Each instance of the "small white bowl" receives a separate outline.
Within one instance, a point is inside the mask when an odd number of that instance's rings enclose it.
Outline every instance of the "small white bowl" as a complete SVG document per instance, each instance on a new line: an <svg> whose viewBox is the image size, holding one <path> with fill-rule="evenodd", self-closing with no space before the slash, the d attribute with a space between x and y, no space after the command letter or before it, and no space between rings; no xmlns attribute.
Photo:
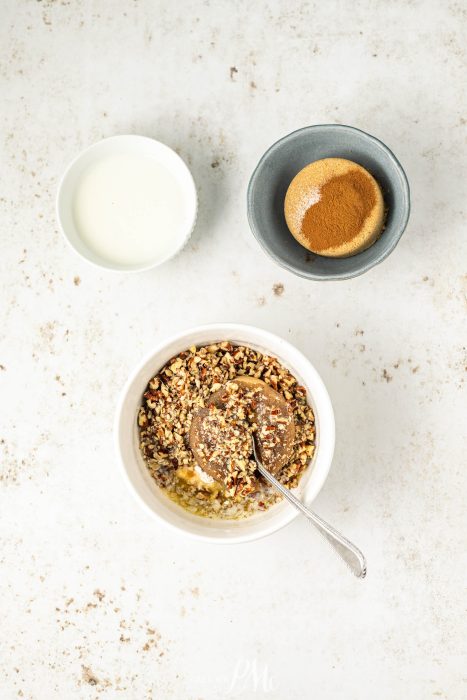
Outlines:
<svg viewBox="0 0 467 700"><path fill-rule="evenodd" d="M67 242L82 258L98 267L123 272L140 272L159 266L177 254L186 244L195 226L197 214L197 197L195 184L192 175L182 158L169 147L151 138L135 135L118 135L101 140L82 151L70 164L63 175L59 185L56 200L56 214L59 226ZM105 157L124 154L143 154L152 158L166 167L179 183L186 202L186 214L180 235L176 237L170 250L162 258L140 264L130 265L119 264L101 257L84 242L76 226L73 211L74 199L77 187L84 171Z"/></svg>
<svg viewBox="0 0 467 700"><path fill-rule="evenodd" d="M327 477L332 461L335 438L334 414L328 393L319 375L306 357L293 346L278 336L258 328L235 324L212 324L187 330L162 342L138 365L128 380L121 394L116 412L114 433L116 449L126 482L139 502L151 516L174 529L201 540L219 543L241 543L253 540L272 533L291 522L297 515L297 511L283 500L266 511L258 513L244 520L215 520L201 517L190 513L169 499L157 485L144 464L139 448L137 416L148 381L174 356L193 345L199 346L229 339L235 344L243 344L276 357L291 371L307 390L308 401L314 410L317 434L315 455L295 492L308 504L317 496Z"/></svg>

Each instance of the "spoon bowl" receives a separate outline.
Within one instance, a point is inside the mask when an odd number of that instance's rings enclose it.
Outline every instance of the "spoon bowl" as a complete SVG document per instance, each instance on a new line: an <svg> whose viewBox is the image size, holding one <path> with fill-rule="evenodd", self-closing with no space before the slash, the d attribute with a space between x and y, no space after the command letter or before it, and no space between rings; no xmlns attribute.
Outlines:
<svg viewBox="0 0 467 700"><path fill-rule="evenodd" d="M276 475L290 459L294 447L295 429L292 409L284 397L269 385L258 378L245 375L239 375L230 381L223 387L211 395L207 407L200 408L193 418L189 438L190 446L200 467L208 474L217 480L221 480L227 475L225 471L226 465L220 465L214 460L207 459L205 449L200 448L210 439L205 428L206 419L213 409L220 409L221 412L225 411L228 402L232 395L229 391L229 386L235 385L244 391L243 397L250 410L251 420L260 427L260 434L257 434L258 449L262 460L270 471ZM281 438L273 451L267 449L266 445L267 437L262 438L263 428L267 436L268 427L272 430L276 428L281 428ZM241 426L236 425L236 429L242 427L245 421L245 433L242 437L248 441L246 421L246 417ZM266 425L272 422L276 425Z"/></svg>

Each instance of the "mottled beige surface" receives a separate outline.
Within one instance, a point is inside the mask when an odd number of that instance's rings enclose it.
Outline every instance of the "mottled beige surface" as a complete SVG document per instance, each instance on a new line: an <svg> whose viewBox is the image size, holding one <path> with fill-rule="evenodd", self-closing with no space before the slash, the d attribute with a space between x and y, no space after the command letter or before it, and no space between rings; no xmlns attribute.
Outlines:
<svg viewBox="0 0 467 700"><path fill-rule="evenodd" d="M1 3L0 124L1 151L0 362L1 431L0 536L0 697L41 700L102 698L210 700L246 698L344 700L466 698L466 485L465 402L467 293L465 215L463 61L465 2L211 2L44 2L5 0ZM314 507L356 541L368 555L369 573L365 583L352 579L303 519L262 542L223 548L190 542L152 522L131 498L117 470L112 446L112 421L117 392L137 360L165 335L193 324L219 320L250 322L284 335L310 356L330 389L337 418L337 448L332 472ZM391 258L359 279L336 283L311 283L284 272L263 256L247 228L245 194L248 178L260 155L275 140L297 127L325 121L351 124L375 134L392 148L405 167L412 187L413 213L406 233ZM117 133L140 133L159 138L178 150L190 164L199 188L200 211L197 229L184 254L155 272L130 277L100 273L75 257L58 234L53 206L57 179L70 159L94 140Z"/></svg>

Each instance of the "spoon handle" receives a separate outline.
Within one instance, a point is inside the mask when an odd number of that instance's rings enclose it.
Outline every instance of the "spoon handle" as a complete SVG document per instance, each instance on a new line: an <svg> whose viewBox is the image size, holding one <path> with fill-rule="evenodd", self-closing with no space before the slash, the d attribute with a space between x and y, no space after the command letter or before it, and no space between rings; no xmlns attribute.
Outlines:
<svg viewBox="0 0 467 700"><path fill-rule="evenodd" d="M359 578L363 579L366 574L366 561L364 556L360 550L330 525L304 505L291 491L280 483L262 464L259 460L255 449L255 455L257 463L258 469L265 479L271 483L282 495L314 525L334 548L340 556L349 567L353 574Z"/></svg>

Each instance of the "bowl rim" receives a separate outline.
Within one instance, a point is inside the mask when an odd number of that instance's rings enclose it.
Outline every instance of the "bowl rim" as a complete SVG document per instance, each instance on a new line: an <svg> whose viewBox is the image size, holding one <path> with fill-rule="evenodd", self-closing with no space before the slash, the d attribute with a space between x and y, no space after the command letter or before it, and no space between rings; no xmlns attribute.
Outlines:
<svg viewBox="0 0 467 700"><path fill-rule="evenodd" d="M156 509L151 508L138 491L129 474L121 448L123 412L128 395L138 375L148 362L172 343L179 341L194 333L213 333L230 330L234 333L246 333L253 331L263 335L266 347L269 337L281 343L307 365L307 369L320 386L320 414L326 413L327 444L322 447L324 455L321 460L326 464L322 469L320 477L315 479L315 493L312 499L307 498L306 489L301 493L304 503L309 504L318 496L329 474L335 449L335 419L332 403L325 384L318 372L305 354L288 341L276 334L253 325L233 323L211 323L187 328L171 335L160 342L140 360L130 373L119 394L115 411L113 428L114 450L122 477L137 503L155 520L173 531L198 541L208 542L212 544L239 544L261 539L281 529L292 522L299 514L297 510L291 507L282 515L282 519L265 525L260 531L227 536L223 538L191 531L188 527L184 527L168 520ZM318 415L317 422L321 419Z"/></svg>
<svg viewBox="0 0 467 700"><path fill-rule="evenodd" d="M184 248L191 236L196 225L198 213L198 196L195 182L190 169L185 161L176 151L166 144L154 138L138 134L117 134L97 140L79 152L68 164L59 179L55 199L55 215L60 231L68 246L79 258L95 268L113 273L131 274L149 271L162 265L174 257ZM61 202L63 195L65 182L72 169L90 152L100 147L104 143L121 140L146 142L149 148L155 144L162 150L170 151L175 161L187 174L190 190L190 199L194 205L191 226L187 230L178 247L158 261L127 268L115 265L110 262L102 263L85 255L75 247L63 225L61 214Z"/></svg>
<svg viewBox="0 0 467 700"><path fill-rule="evenodd" d="M282 268L302 278L315 281L334 281L350 279L361 275L383 262L395 249L407 226L411 211L410 188L407 176L402 165L390 148L381 140L365 131L351 125L326 123L310 125L296 129L277 140L264 152L253 171L248 183L247 192L247 215L250 228L256 240L264 252ZM343 130L363 134L365 138L377 144L379 148L385 151L393 162L400 176L404 194L404 200L406 204L404 218L398 234L392 239L391 244L381 251L374 259L352 272L332 273L321 276L312 272L306 273L300 271L270 250L257 230L253 217L253 192L261 167L272 152L278 149L287 141L301 132L308 132L316 129Z"/></svg>

